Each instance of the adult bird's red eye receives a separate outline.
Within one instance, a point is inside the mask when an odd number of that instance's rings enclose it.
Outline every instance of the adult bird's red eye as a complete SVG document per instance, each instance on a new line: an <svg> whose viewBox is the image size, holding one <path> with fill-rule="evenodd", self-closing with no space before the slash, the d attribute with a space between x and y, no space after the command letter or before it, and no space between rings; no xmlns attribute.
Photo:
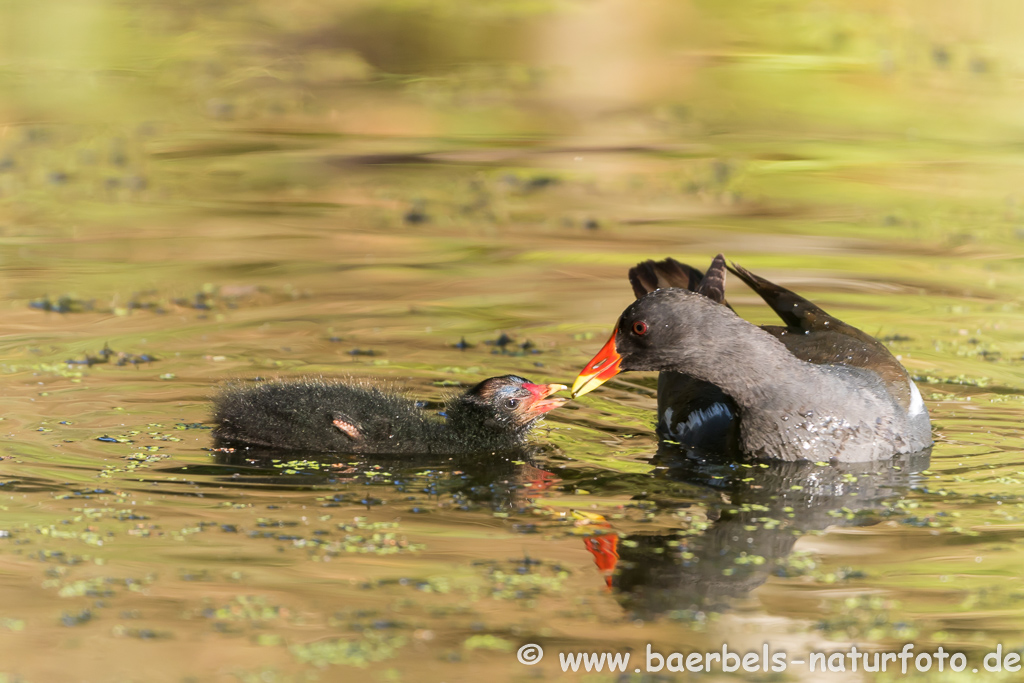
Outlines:
<svg viewBox="0 0 1024 683"><path fill-rule="evenodd" d="M635 321L632 327L633 332L637 335L644 335L648 330L648 326L645 322L641 321Z"/></svg>

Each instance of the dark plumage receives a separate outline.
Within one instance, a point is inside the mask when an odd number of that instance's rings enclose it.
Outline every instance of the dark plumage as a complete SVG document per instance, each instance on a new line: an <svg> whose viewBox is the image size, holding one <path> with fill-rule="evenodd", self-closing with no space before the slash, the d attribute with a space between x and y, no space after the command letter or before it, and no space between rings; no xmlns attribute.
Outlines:
<svg viewBox="0 0 1024 683"><path fill-rule="evenodd" d="M679 443L701 452L733 457L740 455L738 411L733 400L718 387L712 384L678 372L661 371L658 382L658 433L661 438ZM637 299L659 288L679 288L693 291L730 308L725 299L725 283L727 268L723 254L718 254L705 273L671 258L658 262L651 260L645 261L630 269L628 276Z"/></svg>
<svg viewBox="0 0 1024 683"><path fill-rule="evenodd" d="M490 378L445 402L446 419L417 407L414 401L402 395L366 384L312 378L228 384L214 400L215 437L221 442L293 450L363 454L449 454L506 451L522 444L534 423L549 411L561 405L566 399L548 397L566 386L557 384L536 385L521 377L508 375Z"/></svg>
<svg viewBox="0 0 1024 683"><path fill-rule="evenodd" d="M922 398L903 367L879 341L833 317L800 296L734 265L730 270L754 289L779 315L787 325L758 327L736 316L724 299L725 261L720 255L707 275L672 260L639 264L629 275L639 299L625 310L611 339L580 375L573 388L573 396L585 394L622 370L660 370L659 401L663 434L688 445L730 446L739 454L763 458L862 461L915 452L931 446L930 423Z"/></svg>

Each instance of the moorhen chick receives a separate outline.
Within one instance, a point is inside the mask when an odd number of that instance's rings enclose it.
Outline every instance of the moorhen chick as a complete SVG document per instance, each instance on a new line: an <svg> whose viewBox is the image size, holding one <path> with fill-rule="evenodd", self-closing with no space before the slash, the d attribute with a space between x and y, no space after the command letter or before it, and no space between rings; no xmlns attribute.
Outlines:
<svg viewBox="0 0 1024 683"><path fill-rule="evenodd" d="M701 428L726 436L731 428L738 453L747 457L789 460L870 461L923 450L932 444L929 417L920 394L906 371L881 342L834 317L802 297L737 266L728 268L763 298L786 325L758 327L737 316L724 300L725 259L718 255L708 276L673 260L640 264L630 274L638 299L624 311L609 341L581 372L573 386L573 398L585 394L623 370L652 370L675 373L659 382L659 402L664 430L688 437L706 437ZM673 415L671 400L661 395L683 384L679 414ZM704 414L685 413L704 400ZM701 386L711 393L700 396Z"/></svg>
<svg viewBox="0 0 1024 683"><path fill-rule="evenodd" d="M523 444L532 426L547 412L561 405L566 399L549 397L567 386L559 384L535 384L515 374L489 378L445 402L444 419L419 408L415 401L402 395L365 384L315 378L267 381L254 384L229 383L214 400L215 439L223 443L295 450L357 454L420 454L441 455L509 451Z"/></svg>

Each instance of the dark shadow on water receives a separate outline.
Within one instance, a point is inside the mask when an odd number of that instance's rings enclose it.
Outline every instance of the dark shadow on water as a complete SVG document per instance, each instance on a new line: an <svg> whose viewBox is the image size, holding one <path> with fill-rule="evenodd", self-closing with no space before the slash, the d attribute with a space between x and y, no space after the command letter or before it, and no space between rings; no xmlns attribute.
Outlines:
<svg viewBox="0 0 1024 683"><path fill-rule="evenodd" d="M588 468L558 466L563 459L539 447L498 455L474 456L359 456L251 448L215 449L209 465L163 469L161 473L185 476L212 495L212 489L306 491L316 494L317 504L326 508L383 506L396 512L429 514L444 511L499 511L513 513L513 529L522 534L536 531L533 501L550 489L569 491L582 484L593 494L630 498L659 511L659 519L675 519L681 510L691 514L691 521L672 528L620 537L614 532L615 520L594 526L596 533L583 539L624 610L634 618L650 619L668 615L672 619L700 621L709 613L726 611L773 576L798 576L815 568L804 560L789 561L799 537L832 526L868 526L903 514L895 505L909 490L923 483L931 452L868 464L749 462L740 463L701 458L691 451L663 443L651 462L656 468L652 474L618 473Z"/></svg>
<svg viewBox="0 0 1024 683"><path fill-rule="evenodd" d="M707 613L728 610L732 602L745 596L773 576L794 576L804 570L787 563L799 536L831 526L870 526L895 513L894 504L909 490L923 482L931 450L883 462L860 464L769 463L713 464L664 444L655 458L661 478L685 481L700 485L718 494L717 502L707 503L708 528L679 529L679 533L631 536L619 545L619 561L613 581L621 605L637 618L647 619L670 613L682 619L700 619Z"/></svg>
<svg viewBox="0 0 1024 683"><path fill-rule="evenodd" d="M364 456L255 448L215 449L213 462L208 465L162 469L163 473L188 476L199 486L273 490L316 490L329 495L329 504L401 505L426 512L436 508L437 501L444 500L456 509L487 508L512 512L525 510L530 503L525 496L555 477L533 464L542 449L532 448L498 454L454 456Z"/></svg>

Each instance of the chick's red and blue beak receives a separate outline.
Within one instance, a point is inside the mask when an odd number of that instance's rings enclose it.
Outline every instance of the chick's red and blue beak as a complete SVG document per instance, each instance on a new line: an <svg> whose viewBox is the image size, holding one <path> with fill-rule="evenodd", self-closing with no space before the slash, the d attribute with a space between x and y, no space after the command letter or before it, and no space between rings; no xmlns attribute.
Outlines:
<svg viewBox="0 0 1024 683"><path fill-rule="evenodd" d="M538 416L562 405L568 400L564 398L547 398L556 392L567 390L568 386L561 384L535 384L527 382L521 386L532 394L527 412L532 416Z"/></svg>
<svg viewBox="0 0 1024 683"><path fill-rule="evenodd" d="M592 391L612 377L619 373L622 359L616 348L616 339L618 328L616 327L608 341L588 363L575 380L572 389L572 398L576 398Z"/></svg>

